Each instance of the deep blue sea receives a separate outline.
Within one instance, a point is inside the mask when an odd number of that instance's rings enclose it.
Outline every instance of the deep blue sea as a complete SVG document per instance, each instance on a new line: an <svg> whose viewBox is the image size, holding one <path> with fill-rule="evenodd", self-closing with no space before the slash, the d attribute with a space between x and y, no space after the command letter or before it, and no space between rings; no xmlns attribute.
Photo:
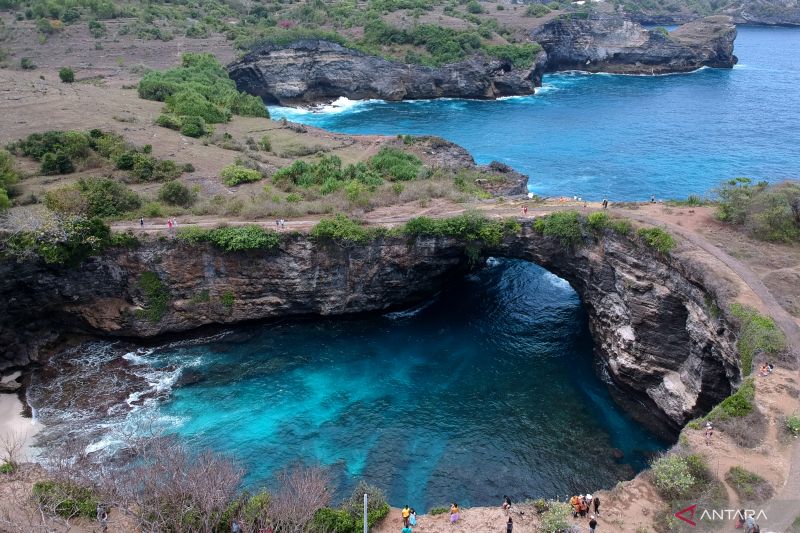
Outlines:
<svg viewBox="0 0 800 533"><path fill-rule="evenodd" d="M773 181L800 177L800 28L740 27L734 50L740 61L734 69L702 69L693 73L650 77L576 73L547 75L536 96L489 101L448 100L389 103L380 101L343 102L320 113L271 106L272 115L341 132L380 134L434 134L466 147L480 164L499 159L530 176L529 190L540 195L577 195L588 199L643 200L654 194L661 198L678 198L693 194L707 195L720 181L741 175Z"/></svg>

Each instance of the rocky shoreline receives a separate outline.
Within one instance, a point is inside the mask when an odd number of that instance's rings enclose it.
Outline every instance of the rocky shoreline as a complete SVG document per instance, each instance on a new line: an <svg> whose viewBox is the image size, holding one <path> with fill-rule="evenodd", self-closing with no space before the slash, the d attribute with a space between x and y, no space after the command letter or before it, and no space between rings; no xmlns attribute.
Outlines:
<svg viewBox="0 0 800 533"><path fill-rule="evenodd" d="M531 33L531 41L539 43L544 49L536 55L532 65L527 68L517 68L509 61L477 54L463 61L436 68L403 63L370 55L324 40L301 40L285 45L263 45L228 66L229 75L236 83L239 90L261 97L266 103L293 106L327 103L342 97L359 100L374 99L393 101L444 98L493 99L507 96L530 95L540 86L543 73L567 70L638 74L660 74L695 70L701 67L731 68L738 61L732 50L737 31L730 17L715 16L688 23L668 35L656 30L648 30L626 18L614 15L577 17L572 14L553 19Z"/></svg>

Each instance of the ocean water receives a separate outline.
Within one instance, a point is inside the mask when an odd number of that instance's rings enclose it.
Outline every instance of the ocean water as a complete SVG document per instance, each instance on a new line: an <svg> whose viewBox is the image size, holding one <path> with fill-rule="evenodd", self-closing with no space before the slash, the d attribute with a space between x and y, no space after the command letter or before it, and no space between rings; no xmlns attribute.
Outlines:
<svg viewBox="0 0 800 533"><path fill-rule="evenodd" d="M455 500L464 505L495 505L506 494L521 497L553 497L610 487L645 467L649 456L667 445L631 420L612 400L593 362L591 337L579 298L568 283L534 264L511 260L490 260L484 268L452 283L437 296L411 310L349 318L293 320L242 327L209 337L146 348L96 342L60 359L50 369L34 374L28 400L46 427L39 441L57 447L67 438L80 438L87 451L103 454L113 450L122 436L153 426L196 447L229 454L247 468L247 486L268 485L277 470L294 463L317 464L330 468L342 496L361 478L384 488L393 506L408 503L420 510Z"/></svg>
<svg viewBox="0 0 800 533"><path fill-rule="evenodd" d="M678 198L693 194L707 195L721 181L738 176L775 181L800 177L800 68L800 28L740 27L734 50L740 62L734 69L702 69L693 73L661 76L623 76L570 73L545 76L543 86L535 96L486 101L445 100L390 103L379 101L357 102L342 101L319 112L271 107L272 115L340 132L380 134L434 134L465 146L480 164L499 159L530 176L529 190L540 195L577 195L588 199L643 200L654 194L661 198Z"/></svg>

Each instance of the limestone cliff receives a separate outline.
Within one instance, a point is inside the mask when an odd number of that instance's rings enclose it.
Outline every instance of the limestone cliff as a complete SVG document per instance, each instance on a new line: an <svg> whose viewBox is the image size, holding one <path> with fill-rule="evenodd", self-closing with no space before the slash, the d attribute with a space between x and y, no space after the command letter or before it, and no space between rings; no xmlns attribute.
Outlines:
<svg viewBox="0 0 800 533"><path fill-rule="evenodd" d="M585 18L566 16L552 19L532 32L531 39L540 43L547 53L546 71L580 70L585 71L636 74L655 74L692 71L704 66L723 68L731 68L738 61L732 50L737 31L731 18L724 16L709 17L685 24L668 35L656 30L648 30L636 23L617 15L598 14Z"/></svg>
<svg viewBox="0 0 800 533"><path fill-rule="evenodd" d="M436 68L402 63L362 53L331 42L318 40L300 40L285 46L267 45L252 51L228 67L229 76L235 81L239 90L262 97L266 102L290 105L329 102L341 97L353 99L380 99L392 101L450 97L455 98L492 99L504 96L533 94L535 87L541 85L541 63L545 54L540 54L533 66L527 69L516 69L509 61L477 55L460 62Z"/></svg>
<svg viewBox="0 0 800 533"><path fill-rule="evenodd" d="M0 370L43 360L39 349L60 336L78 333L142 338L214 324L230 324L247 320L306 315L331 315L375 311L412 304L435 293L448 280L469 270L465 243L449 238L382 238L368 244L346 246L295 236L286 238L277 250L227 254L207 245L190 246L173 241L152 241L134 249L119 249L89 260L75 268L53 268L40 263L0 262L0 343L5 348L0 358ZM630 238L610 233L600 238L588 237L581 247L565 247L557 240L540 236L527 222L519 235L508 237L501 245L483 253L533 261L569 280L586 306L597 350L611 379L629 404L636 403L651 423L658 420L673 430L728 395L740 380L733 333L723 317L717 317L707 303L714 298L703 270L693 266L690 260L659 256ZM158 276L158 287L147 290L142 284L143 274ZM162 311L141 313L146 308L158 310L157 299L162 298Z"/></svg>

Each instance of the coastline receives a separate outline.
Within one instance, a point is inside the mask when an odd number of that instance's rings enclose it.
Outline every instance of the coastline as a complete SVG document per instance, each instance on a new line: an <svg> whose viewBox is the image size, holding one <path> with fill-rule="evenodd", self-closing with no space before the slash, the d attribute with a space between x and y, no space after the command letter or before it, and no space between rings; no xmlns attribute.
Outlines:
<svg viewBox="0 0 800 533"><path fill-rule="evenodd" d="M43 428L42 424L34 419L25 417L23 413L24 406L17 393L0 393L0 443L10 439L17 439L22 441L17 460L21 462L35 462L38 454L33 444L33 438Z"/></svg>

